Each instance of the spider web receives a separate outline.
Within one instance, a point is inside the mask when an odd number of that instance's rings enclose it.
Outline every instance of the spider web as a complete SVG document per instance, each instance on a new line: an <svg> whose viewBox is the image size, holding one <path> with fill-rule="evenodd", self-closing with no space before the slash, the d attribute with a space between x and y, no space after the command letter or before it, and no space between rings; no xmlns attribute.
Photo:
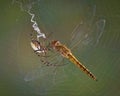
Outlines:
<svg viewBox="0 0 120 96"><path fill-rule="evenodd" d="M20 2L24 2L23 7L23 11L22 12L17 4L11 4L11 0L4 0L0 3L1 5L1 12L5 14L0 14L1 19L0 38L0 77L1 87L0 96L112 96L117 95L115 96L120 96L120 90L119 92L120 86L120 51L119 53L120 47L120 21L119 6L119 2L113 1L109 2L103 2L99 0L41 0L33 0L33 4L31 0L19 0ZM73 65L70 61L67 65L57 69L58 75L51 75L54 74L54 70L53 70L48 67L47 68L43 67L43 73L41 76L44 78L39 78L40 74L32 80L25 82L25 77L33 76L31 71L39 69L41 64L38 56L32 52L30 45L31 40L30 39L29 33L33 30L31 20L30 22L31 17L24 9L28 5L26 4L33 5L31 10L35 15L34 21L36 20L42 32L53 32L54 38L52 39L58 39L63 45L68 43L67 47L72 49L73 54L85 65L86 65L88 69L94 73L98 79L98 82L93 81ZM105 29L100 36L96 35L92 36L86 29L103 29L102 25L104 21L105 20L101 18L105 18L107 22L105 25ZM75 31L73 33L71 32L79 23L84 31L81 32L85 32L88 34L81 40L81 38L73 38L77 36L72 34L83 34ZM59 83L55 83L55 79L52 79L53 76L58 76L58 81L62 81ZM66 79L60 79L61 73L64 74ZM91 2L94 6L94 1L97 5L96 8L91 6ZM63 69L67 69L59 74L59 70ZM52 88L50 82L54 82L54 86ZM79 44L76 41L80 39L81 41ZM72 42L66 42L68 38ZM45 76L46 72L52 72ZM98 25L102 27L94 27ZM69 35L73 35L72 39ZM88 35L89 39L85 39ZM93 40L98 40L98 43ZM37 73L41 72L40 69ZM109 11L105 9L111 9ZM91 15L95 13L97 15ZM99 31L96 31L99 35ZM70 71L67 73L64 71ZM49 82L47 87L47 81ZM90 11L85 11L88 9ZM65 63L69 60L66 60ZM77 29L81 29L80 27Z"/></svg>
<svg viewBox="0 0 120 96"><path fill-rule="evenodd" d="M18 43L18 54L19 54L18 58L19 58L22 65L20 65L21 70L21 74L23 74L24 78L24 80L30 84L31 86L35 86L36 90L39 90L36 92L44 93L46 89L47 90L59 83L62 82L64 82L67 77L67 80L70 76L71 74L71 76L76 74L75 69L75 67L71 66L71 63L65 59L63 62L63 58L60 54L56 54L56 56L51 56L45 60L49 62L52 64L56 63L59 64L67 64L64 66L56 66L58 67L52 66L47 66L43 65L38 57L32 51L29 44L31 42L28 35L30 33L26 32L28 33L20 33ZM103 19L98 20L94 20L96 10L96 6L93 6L92 10L88 13L90 13L89 21L87 18L87 17L80 23L75 24L75 26L73 32L71 32L71 35L69 40L70 42L68 46L74 51L72 52L78 52L78 50L82 50L85 48L94 48L99 44L99 40L100 40L103 34L105 25L105 20ZM26 45L23 46L23 41L26 41ZM32 11L32 4L34 3L30 3L31 9ZM25 7L20 7L24 10L27 10L23 8ZM28 2L25 6L29 5L29 3ZM26 53L23 57L23 54L22 53ZM22 2L20 1L21 3L19 4L22 4ZM53 38L53 40L55 39L57 38ZM37 3L35 2L34 2L35 4ZM29 2L31 2L30 0ZM39 0L38 2L40 2ZM28 9L29 11L29 8Z"/></svg>

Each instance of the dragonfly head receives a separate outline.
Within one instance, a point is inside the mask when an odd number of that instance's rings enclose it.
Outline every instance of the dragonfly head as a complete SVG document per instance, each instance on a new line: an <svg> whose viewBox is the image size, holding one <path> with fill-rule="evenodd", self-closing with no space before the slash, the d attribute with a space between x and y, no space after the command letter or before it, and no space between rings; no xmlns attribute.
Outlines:
<svg viewBox="0 0 120 96"><path fill-rule="evenodd" d="M56 40L53 40L51 43L51 44L53 48L60 45L60 41Z"/></svg>

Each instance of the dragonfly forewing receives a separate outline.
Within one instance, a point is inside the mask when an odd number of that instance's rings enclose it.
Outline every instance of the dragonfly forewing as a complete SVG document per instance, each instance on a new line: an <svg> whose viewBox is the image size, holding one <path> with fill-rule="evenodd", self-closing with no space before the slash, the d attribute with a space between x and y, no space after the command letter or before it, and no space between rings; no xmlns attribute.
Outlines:
<svg viewBox="0 0 120 96"><path fill-rule="evenodd" d="M71 35L71 41L70 39L71 43L71 47L70 45L71 49L73 49L79 46L80 47L91 47L89 46L94 47L99 43L99 42L101 38L104 33L105 23L105 19L101 19L95 22L95 23L90 26L89 24L83 23L79 23L75 28Z"/></svg>

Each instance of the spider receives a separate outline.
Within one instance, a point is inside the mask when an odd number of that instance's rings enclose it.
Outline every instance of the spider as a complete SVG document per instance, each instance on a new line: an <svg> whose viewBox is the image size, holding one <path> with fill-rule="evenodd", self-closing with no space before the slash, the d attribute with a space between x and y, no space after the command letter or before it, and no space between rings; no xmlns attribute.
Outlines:
<svg viewBox="0 0 120 96"><path fill-rule="evenodd" d="M42 36L38 42L38 37L36 40L34 37L32 33L30 34L31 38L31 42L30 43L32 48L34 52L35 53L39 56L42 63L47 66L60 66L65 64L58 64L57 62L51 63L53 62L50 63L49 61L55 61L56 57L57 54L55 54L54 53L53 51L54 51L52 48L51 44L49 43L51 43L50 40L47 40L48 38L42 38ZM50 55L53 54L54 54L55 55L53 56ZM51 35L49 33L48 37ZM41 43L40 41L41 39Z"/></svg>

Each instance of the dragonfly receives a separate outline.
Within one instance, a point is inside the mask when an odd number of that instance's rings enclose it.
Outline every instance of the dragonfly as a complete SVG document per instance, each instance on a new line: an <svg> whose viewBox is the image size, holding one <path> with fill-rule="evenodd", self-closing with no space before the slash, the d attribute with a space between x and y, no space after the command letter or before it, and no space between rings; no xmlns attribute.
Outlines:
<svg viewBox="0 0 120 96"><path fill-rule="evenodd" d="M72 54L71 50L64 45L60 43L61 42L57 40L53 40L51 43L52 46L54 50L58 51L62 56L68 59L73 63L76 65L78 66L76 67L78 67L89 76L93 79L97 81L96 77L81 63L80 63L76 57Z"/></svg>
<svg viewBox="0 0 120 96"><path fill-rule="evenodd" d="M57 59L58 54L59 55L63 58L65 58L72 62L74 64L86 74L91 78L96 81L97 81L97 79L95 75L85 66L74 56L72 52L67 46L63 44L58 40L53 40L49 41L49 42L46 47L46 44L43 44L39 41L32 38L31 45L32 48L37 55L41 57L39 58L45 58L40 60L42 61L40 62L44 62L42 63L48 66L61 66L63 65L59 63L59 65L57 61L57 60L54 59ZM72 41L74 41L75 42L74 47L76 47L81 41L77 38L80 38L76 36L82 36L84 37L80 37L84 40L82 41L84 44L88 44L89 42L92 43L94 42L91 42L93 38L91 40L90 36L87 35L95 35L94 33L90 34L84 34L84 35L77 31L75 31L74 33L73 31L72 37ZM97 28L95 28L95 31L99 31L98 32L95 37L95 40L97 37L96 43L98 43L101 35L102 35L103 30L105 25L105 20L101 19L103 20L101 20L98 22L97 23ZM51 55L52 52L54 55L55 56L51 56L50 57L52 58L49 58L49 52L50 52L50 55ZM82 24L78 24L80 25L75 29L80 30L79 28L82 28L80 27L81 25ZM52 59L50 60L48 59ZM54 61L55 61L56 61L55 63ZM54 63L53 65L53 61ZM43 56L40 56L41 55Z"/></svg>

